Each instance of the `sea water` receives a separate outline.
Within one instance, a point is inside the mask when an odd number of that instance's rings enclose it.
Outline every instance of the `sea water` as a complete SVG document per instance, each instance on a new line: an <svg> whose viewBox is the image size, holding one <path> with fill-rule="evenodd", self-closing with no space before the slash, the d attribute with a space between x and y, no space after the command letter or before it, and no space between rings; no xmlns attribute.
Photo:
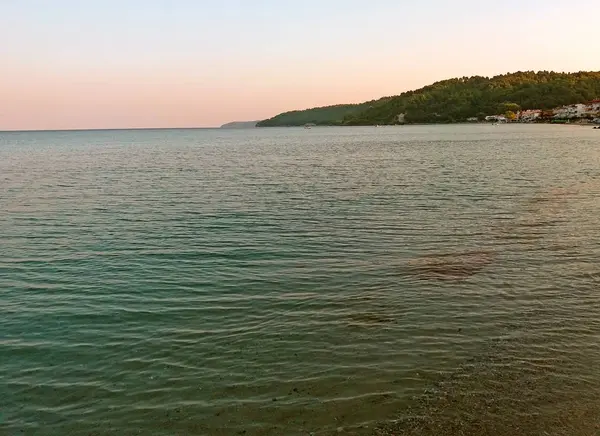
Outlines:
<svg viewBox="0 0 600 436"><path fill-rule="evenodd" d="M542 125L455 125L346 128L217 130L145 130L0 133L0 433L10 435L353 435L392 434L437 435L598 435L600 407L600 136L590 128Z"/></svg>

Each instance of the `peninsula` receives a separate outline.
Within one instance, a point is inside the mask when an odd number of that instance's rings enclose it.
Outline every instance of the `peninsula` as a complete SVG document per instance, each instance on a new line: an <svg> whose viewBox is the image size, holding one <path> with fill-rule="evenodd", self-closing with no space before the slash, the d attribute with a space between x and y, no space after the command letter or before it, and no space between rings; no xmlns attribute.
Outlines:
<svg viewBox="0 0 600 436"><path fill-rule="evenodd" d="M231 122L224 124L219 128L223 129L240 129L255 128L258 122L259 121L234 121L236 122Z"/></svg>

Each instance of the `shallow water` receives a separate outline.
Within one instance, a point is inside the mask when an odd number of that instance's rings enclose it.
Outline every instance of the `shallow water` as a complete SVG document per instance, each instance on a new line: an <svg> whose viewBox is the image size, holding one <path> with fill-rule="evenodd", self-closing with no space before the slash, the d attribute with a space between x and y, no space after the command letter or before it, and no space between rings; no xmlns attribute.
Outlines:
<svg viewBox="0 0 600 436"><path fill-rule="evenodd" d="M244 131L176 130L0 133L0 429L8 434L57 435L120 434L285 435L371 434L596 435L600 424L600 137L589 128L562 126L455 126L370 128L261 129Z"/></svg>

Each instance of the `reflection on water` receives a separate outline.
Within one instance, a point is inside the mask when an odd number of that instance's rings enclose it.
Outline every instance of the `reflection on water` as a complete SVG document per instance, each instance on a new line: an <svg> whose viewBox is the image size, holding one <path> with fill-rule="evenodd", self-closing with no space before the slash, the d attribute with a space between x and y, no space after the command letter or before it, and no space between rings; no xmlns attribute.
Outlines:
<svg viewBox="0 0 600 436"><path fill-rule="evenodd" d="M589 184L582 182L575 188L551 188L524 201L522 205L512 212L510 219L503 219L501 224L491 224L485 233L478 234L476 239L469 241L472 245L491 246L485 239L489 237L501 241L516 241L531 245L542 240L551 232L551 228L560 226L565 220L563 213L568 206L569 196L577 195L581 188ZM491 263L497 261L503 250L503 246L493 246L493 250L481 250L431 253L412 259L408 261L409 271L416 276L424 279L445 280L463 280L480 272Z"/></svg>

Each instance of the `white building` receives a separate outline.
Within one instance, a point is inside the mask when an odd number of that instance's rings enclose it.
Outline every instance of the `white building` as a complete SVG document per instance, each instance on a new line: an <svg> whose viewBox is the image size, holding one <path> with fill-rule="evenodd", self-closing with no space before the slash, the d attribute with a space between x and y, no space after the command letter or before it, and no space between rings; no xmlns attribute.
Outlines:
<svg viewBox="0 0 600 436"><path fill-rule="evenodd" d="M485 119L486 121L497 122L506 122L507 120L505 116L503 115L489 115L491 116L486 116Z"/></svg>
<svg viewBox="0 0 600 436"><path fill-rule="evenodd" d="M524 110L526 111L522 111L517 114L517 119L522 122L532 122L541 117L542 111L540 110Z"/></svg>
<svg viewBox="0 0 600 436"><path fill-rule="evenodd" d="M554 115L553 118L559 119L563 119L580 118L585 116L589 113L588 110L588 105L584 104L574 104L572 105L564 106L553 110Z"/></svg>

